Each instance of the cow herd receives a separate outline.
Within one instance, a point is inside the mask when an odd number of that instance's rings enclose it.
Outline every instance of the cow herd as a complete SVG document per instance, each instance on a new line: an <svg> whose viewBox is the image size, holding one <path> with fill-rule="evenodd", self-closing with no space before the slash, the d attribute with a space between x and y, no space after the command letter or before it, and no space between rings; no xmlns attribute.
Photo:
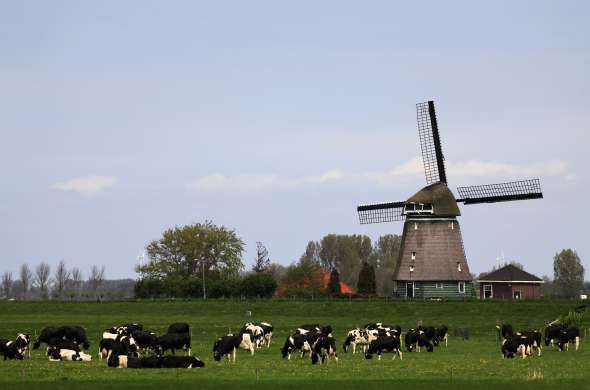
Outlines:
<svg viewBox="0 0 590 390"><path fill-rule="evenodd" d="M508 324L497 325L498 332L502 340L501 348L502 358L512 358L516 355L520 355L523 359L536 353L540 357L542 353L542 339L547 347L557 345L560 351L569 350L569 344L573 343L577 352L580 341L580 329L574 326L569 327L561 324L555 324L553 323L546 326L544 332L544 337L539 330L523 330L515 333L512 326Z"/></svg>
<svg viewBox="0 0 590 390"><path fill-rule="evenodd" d="M140 323L129 323L105 329L98 345L98 359L106 361L107 367L128 368L195 368L204 367L205 363L191 354L191 329L189 323L170 323L165 333L160 335L146 329ZM383 353L392 353L392 359L403 358L402 350L409 352L425 350L431 352L442 343L448 347L448 327L442 324L435 327L420 325L406 331L403 336L401 326L374 322L351 330L347 333L342 346L343 352L363 352L365 359L372 359L375 354L380 361ZM19 333L14 340L0 339L0 353L7 359L21 360L32 353L29 347L32 343L32 349L39 349L42 344L47 344L46 355L50 361L89 361L93 358L89 352L90 344L85 329L80 326L45 326L33 342L29 334ZM496 326L502 341L501 350L503 358L524 357L535 355L541 356L543 341L546 347L556 345L560 351L568 350L571 342L577 351L580 343L580 333L579 328L550 323L544 330L544 334L536 330L526 330L515 332L510 324L504 324ZM332 327L326 324L306 324L297 327L291 332L280 349L282 357L290 360L293 353L304 359L307 355L312 364L338 361L337 346ZM274 329L270 322L249 323L243 325L237 333L230 333L215 340L213 347L213 359L219 362L225 357L235 363L237 350L246 350L253 356L258 348L270 348ZM182 351L184 356L177 356L176 351Z"/></svg>

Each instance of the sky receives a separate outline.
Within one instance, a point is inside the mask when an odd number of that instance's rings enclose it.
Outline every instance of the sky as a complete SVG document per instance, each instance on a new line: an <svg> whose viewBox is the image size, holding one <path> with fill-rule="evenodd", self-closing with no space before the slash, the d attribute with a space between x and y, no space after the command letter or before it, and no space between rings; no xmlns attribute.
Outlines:
<svg viewBox="0 0 590 390"><path fill-rule="evenodd" d="M501 259L521 262L527 270L538 275L552 275L552 257L563 248L576 249L590 278L589 134L590 68L590 3L582 1L420 1L296 1L185 1L0 1L0 271L16 272L23 261L34 267L43 260L54 266L60 259L87 272L93 264L105 265L107 278L137 277L133 269L147 243L171 227L208 220L235 230L247 245L243 261L250 267L258 240L267 246L272 260L287 265L301 257L307 243L330 233L380 235L402 232L402 222L360 226L356 210L359 203L405 200L425 185L416 124L415 103L435 100L450 189L458 187L539 177L545 197L541 200L462 206L459 219L471 272L487 271Z"/></svg>

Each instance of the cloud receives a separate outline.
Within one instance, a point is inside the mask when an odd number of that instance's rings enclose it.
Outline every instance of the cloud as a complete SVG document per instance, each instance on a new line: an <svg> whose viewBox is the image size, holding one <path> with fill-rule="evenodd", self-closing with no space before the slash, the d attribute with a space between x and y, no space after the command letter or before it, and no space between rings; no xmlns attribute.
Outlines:
<svg viewBox="0 0 590 390"><path fill-rule="evenodd" d="M339 170L330 170L318 175L306 176L298 178L285 178L275 175L247 175L227 176L221 173L200 177L188 184L189 188L198 192L237 192L276 191L294 189L304 187L328 185L332 184L363 185L371 185L383 187L394 187L400 180L417 175L424 175L422 161L418 156L399 165L388 171L376 171L360 173L349 173ZM575 180L575 174L569 171L569 163L562 160L552 160L525 165L470 160L463 162L446 162L448 175L453 181L468 178L485 178L490 180L507 181L525 179L533 177L545 177L549 176L560 177L567 181Z"/></svg>
<svg viewBox="0 0 590 390"><path fill-rule="evenodd" d="M53 189L63 191L72 191L87 196L93 196L99 191L111 187L116 183L117 179L112 176L87 176L89 177L76 178L66 181L53 184L50 188Z"/></svg>

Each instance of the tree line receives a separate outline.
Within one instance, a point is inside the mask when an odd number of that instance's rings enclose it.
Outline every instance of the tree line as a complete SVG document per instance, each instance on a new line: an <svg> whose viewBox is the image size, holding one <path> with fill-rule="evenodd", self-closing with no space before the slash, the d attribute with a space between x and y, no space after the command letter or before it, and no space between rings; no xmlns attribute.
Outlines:
<svg viewBox="0 0 590 390"><path fill-rule="evenodd" d="M3 272L1 279L1 296L6 299L19 299L23 300L30 299L100 299L104 296L105 270L104 266L92 266L86 279L79 267L68 268L64 260L60 260L52 274L51 266L47 262L42 262L33 269L26 263L21 264L17 278L13 277L12 272Z"/></svg>

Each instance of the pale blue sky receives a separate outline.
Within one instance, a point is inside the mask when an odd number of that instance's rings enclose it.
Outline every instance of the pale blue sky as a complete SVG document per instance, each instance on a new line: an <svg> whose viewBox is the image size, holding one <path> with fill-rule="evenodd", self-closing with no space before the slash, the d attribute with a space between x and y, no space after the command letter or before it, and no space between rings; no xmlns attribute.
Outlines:
<svg viewBox="0 0 590 390"><path fill-rule="evenodd" d="M426 183L418 163L420 151L415 121L415 102L435 99L451 187L540 176L545 196L543 200L462 207L461 222L468 260L473 272L487 271L502 252L507 260L516 259L537 275L552 274L552 255L563 248L574 247L590 270L588 150L590 85L589 3L584 1L422 2L267 1L159 2L0 1L0 270L16 271L20 263L58 262L60 258L87 271L92 263L105 264L109 278L134 276L133 267L144 245L168 227L209 219L237 230L248 246L244 261L250 264L257 239L267 244L272 259L287 264L299 258L307 242L329 233L378 235L401 232L402 223L360 226L355 210L358 203L406 199Z"/></svg>

